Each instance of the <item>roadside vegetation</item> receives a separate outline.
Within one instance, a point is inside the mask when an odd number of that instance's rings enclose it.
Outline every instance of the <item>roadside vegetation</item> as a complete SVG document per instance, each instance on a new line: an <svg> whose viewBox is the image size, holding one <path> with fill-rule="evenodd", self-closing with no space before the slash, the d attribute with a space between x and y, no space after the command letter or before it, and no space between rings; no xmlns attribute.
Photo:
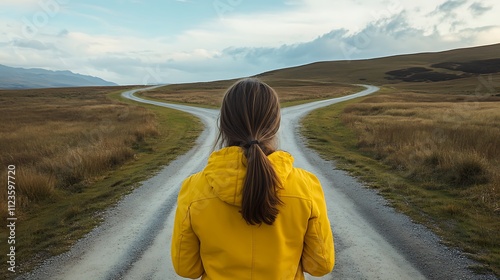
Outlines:
<svg viewBox="0 0 500 280"><path fill-rule="evenodd" d="M48 257L64 252L77 240L100 223L103 210L116 202L125 194L129 193L143 180L191 147L201 129L201 125L194 117L178 111L146 105L137 106L133 102L121 99L120 94L126 88L78 88L0 91L0 110L2 114L2 124L0 128L0 162L3 169L0 173L3 182L7 182L7 165L16 165L16 264L18 272L25 272ZM7 216L7 192L0 192L0 218L5 221ZM4 226L0 232L1 239L6 240L7 232ZM7 252L7 242L1 242L0 251ZM7 277L13 277L4 268L0 275ZM8 258L3 254L1 260L5 264Z"/></svg>
<svg viewBox="0 0 500 280"><path fill-rule="evenodd" d="M379 94L335 105L313 112L303 120L303 133L308 139L308 145L327 159L337 161L339 167L350 171L361 178L387 198L396 208L435 231L448 245L457 246L484 265L473 268L479 272L491 271L500 276L500 218L500 96L489 96L415 93L385 88Z"/></svg>

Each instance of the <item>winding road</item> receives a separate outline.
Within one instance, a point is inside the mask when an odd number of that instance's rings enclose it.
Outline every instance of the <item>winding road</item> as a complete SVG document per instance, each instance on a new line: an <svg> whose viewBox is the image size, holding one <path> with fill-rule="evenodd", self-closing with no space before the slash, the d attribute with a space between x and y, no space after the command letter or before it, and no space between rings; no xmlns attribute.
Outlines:
<svg viewBox="0 0 500 280"><path fill-rule="evenodd" d="M294 106L282 109L282 125L280 131L280 148L289 152L295 157L295 165L315 173L323 185L336 246L336 265L334 271L322 279L497 279L490 276L477 276L467 269L473 262L458 251L442 245L438 237L422 226L414 223L410 219L387 206L387 202L374 191L366 188L354 178L337 168L330 162L323 160L313 151L306 148L298 132L300 119L312 110L376 92L378 87L366 86L365 90L352 95ZM153 177L143 182L140 187L106 212L103 223L79 241L69 252L50 259L32 273L23 275L19 279L164 279L183 279L175 275L170 259L170 242L177 195L182 180L203 168L211 151L216 135L218 110L186 106L142 99L134 95L137 89L121 94L126 98L141 102L188 112L200 118L205 127L196 144L188 153L178 158Z"/></svg>

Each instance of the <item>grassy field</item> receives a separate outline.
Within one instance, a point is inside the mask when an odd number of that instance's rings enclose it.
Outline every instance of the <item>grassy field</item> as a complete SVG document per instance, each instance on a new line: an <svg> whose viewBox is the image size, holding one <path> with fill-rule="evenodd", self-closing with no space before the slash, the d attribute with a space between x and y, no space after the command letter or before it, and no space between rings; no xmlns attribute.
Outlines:
<svg viewBox="0 0 500 280"><path fill-rule="evenodd" d="M377 189L398 209L437 232L450 245L459 247L485 265L474 268L479 271L491 270L500 276L500 246L498 237L500 208L500 97L490 96L473 96L414 93L384 88L380 94L318 110L309 115L303 122L303 132L308 139L309 146L317 150L327 159L336 160L341 168L351 171Z"/></svg>
<svg viewBox="0 0 500 280"><path fill-rule="evenodd" d="M0 172L3 182L7 181L7 165L16 165L16 258L19 272L28 270L49 256L61 253L100 222L102 211L117 201L147 177L192 146L201 128L201 124L193 116L173 110L151 106L138 106L127 100L120 100L119 93L125 88L68 88L62 89L0 91L0 110L2 114L2 124L0 128L0 162L4 169ZM0 192L0 217L5 221L7 215L6 192ZM7 232L3 226L0 234L1 240L6 240ZM7 242L1 242L0 251L7 252ZM7 257L3 254L1 260L6 263ZM7 276L4 268L1 276Z"/></svg>
<svg viewBox="0 0 500 280"><path fill-rule="evenodd" d="M281 105L284 107L315 100L343 96L360 90L362 87L330 82L319 82L312 80L284 80L262 79L275 89L280 98ZM225 81L220 81L204 83L182 84L170 85L142 93L143 97L172 102L201 106L208 106L214 108L220 107L225 90L237 80L227 80Z"/></svg>

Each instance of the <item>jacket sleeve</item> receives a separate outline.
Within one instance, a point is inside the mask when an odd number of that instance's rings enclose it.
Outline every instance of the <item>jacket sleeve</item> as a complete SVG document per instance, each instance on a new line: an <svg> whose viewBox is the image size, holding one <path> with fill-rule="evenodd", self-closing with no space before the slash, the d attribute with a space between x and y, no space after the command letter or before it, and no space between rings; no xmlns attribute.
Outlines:
<svg viewBox="0 0 500 280"><path fill-rule="evenodd" d="M178 196L171 247L171 255L173 266L177 274L183 277L192 278L199 278L204 272L204 270L200 254L200 242L192 228L190 214L190 206L191 202L190 191L190 187L191 178L189 178L184 181Z"/></svg>
<svg viewBox="0 0 500 280"><path fill-rule="evenodd" d="M327 214L327 210L323 190L318 179L313 175L312 180L311 189L312 203L311 216L308 222L308 228L305 236L302 257L302 264L304 271L314 276L322 276L332 271L335 261L334 242L329 220Z"/></svg>

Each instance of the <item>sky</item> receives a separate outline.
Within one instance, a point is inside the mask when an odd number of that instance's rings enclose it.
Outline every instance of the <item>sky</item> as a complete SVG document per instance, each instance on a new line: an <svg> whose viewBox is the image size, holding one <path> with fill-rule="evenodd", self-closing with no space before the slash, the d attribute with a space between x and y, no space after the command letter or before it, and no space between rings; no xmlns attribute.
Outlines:
<svg viewBox="0 0 500 280"><path fill-rule="evenodd" d="M420 1L396 0L293 0L276 1L250 0L6 0L0 0L0 64L15 67L57 70L69 70L76 73L95 76L123 85L177 83L217 80L250 76L271 70L328 60L355 60L401 54L446 50L458 48L500 43L500 5L497 0L424 0Z"/></svg>

